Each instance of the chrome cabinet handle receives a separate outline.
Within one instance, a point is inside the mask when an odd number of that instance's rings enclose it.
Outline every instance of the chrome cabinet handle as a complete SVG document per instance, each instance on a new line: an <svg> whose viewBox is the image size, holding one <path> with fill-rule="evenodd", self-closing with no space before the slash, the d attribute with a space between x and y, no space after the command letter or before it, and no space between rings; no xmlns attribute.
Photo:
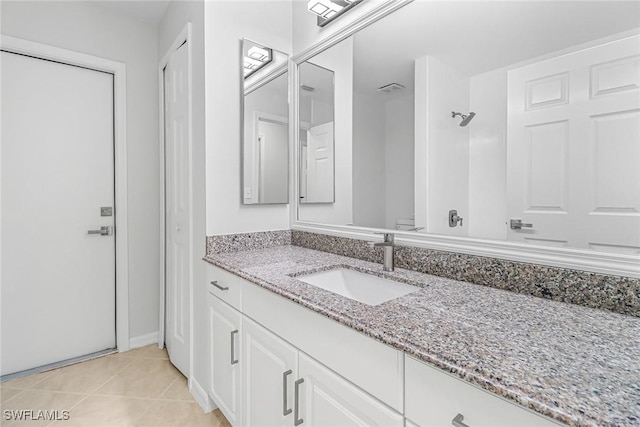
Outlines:
<svg viewBox="0 0 640 427"><path fill-rule="evenodd" d="M301 379L296 380L294 384L294 426L297 426L303 423L305 421L301 418L299 418L299 387L304 381L305 380L301 378Z"/></svg>
<svg viewBox="0 0 640 427"><path fill-rule="evenodd" d="M212 285L221 290L224 291L228 290L230 288L227 286L222 286L218 284L218 281L213 281L209 283L213 284Z"/></svg>
<svg viewBox="0 0 640 427"><path fill-rule="evenodd" d="M236 359L235 352L235 341L234 336L240 331L237 329L230 332L231 342L231 365L237 364L240 360Z"/></svg>
<svg viewBox="0 0 640 427"><path fill-rule="evenodd" d="M511 219L510 222L510 228L514 230L519 230L523 228L532 228L534 224L528 223L523 223L521 219Z"/></svg>
<svg viewBox="0 0 640 427"><path fill-rule="evenodd" d="M471 427L462 421L464 418L462 414L458 414L453 418L452 423L452 425L455 427Z"/></svg>
<svg viewBox="0 0 640 427"><path fill-rule="evenodd" d="M96 234L98 234L104 236L111 236L113 233L113 228L110 226L100 226L102 227L98 230L88 230L87 234L91 235Z"/></svg>
<svg viewBox="0 0 640 427"><path fill-rule="evenodd" d="M288 393L287 388L288 381L287 383L287 378L291 373L292 375L292 370L289 370L283 373L283 415L285 416L291 413L292 409L288 408L287 401L287 397Z"/></svg>

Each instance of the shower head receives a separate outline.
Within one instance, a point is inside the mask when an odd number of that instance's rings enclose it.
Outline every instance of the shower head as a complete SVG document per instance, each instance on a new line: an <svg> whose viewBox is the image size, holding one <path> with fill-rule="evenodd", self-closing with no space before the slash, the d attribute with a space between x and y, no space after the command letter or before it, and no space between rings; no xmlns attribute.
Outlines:
<svg viewBox="0 0 640 427"><path fill-rule="evenodd" d="M454 117L459 116L463 119L459 126L464 127L468 125L470 121L474 118L476 114L473 112L471 112L467 115L463 114L459 112L453 112L452 110L452 118L456 118Z"/></svg>

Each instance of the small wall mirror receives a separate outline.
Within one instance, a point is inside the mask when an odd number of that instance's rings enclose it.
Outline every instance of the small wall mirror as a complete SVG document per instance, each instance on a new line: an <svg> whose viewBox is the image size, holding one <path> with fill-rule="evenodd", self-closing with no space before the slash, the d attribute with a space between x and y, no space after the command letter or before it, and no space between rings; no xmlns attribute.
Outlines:
<svg viewBox="0 0 640 427"><path fill-rule="evenodd" d="M242 114L241 135L243 183L241 199L243 204L288 204L288 166L289 154L288 121L289 110L288 95L288 55L247 39L243 39L241 60L242 84Z"/></svg>
<svg viewBox="0 0 640 427"><path fill-rule="evenodd" d="M334 72L330 69L310 62L306 62L299 65L299 80L300 84L299 99L300 134L299 147L299 199L301 204L326 203L334 203L335 197L334 150Z"/></svg>

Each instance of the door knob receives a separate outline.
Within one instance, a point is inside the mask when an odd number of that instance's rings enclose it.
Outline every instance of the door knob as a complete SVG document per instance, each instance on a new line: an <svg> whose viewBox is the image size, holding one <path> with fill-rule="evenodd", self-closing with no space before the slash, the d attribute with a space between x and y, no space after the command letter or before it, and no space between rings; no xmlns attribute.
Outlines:
<svg viewBox="0 0 640 427"><path fill-rule="evenodd" d="M532 228L534 224L528 223L523 223L521 219L511 219L510 222L510 228L514 230L519 230L523 228Z"/></svg>
<svg viewBox="0 0 640 427"><path fill-rule="evenodd" d="M100 226L102 227L98 230L88 230L88 234L99 234L103 236L111 236L113 233L113 228L110 226Z"/></svg>

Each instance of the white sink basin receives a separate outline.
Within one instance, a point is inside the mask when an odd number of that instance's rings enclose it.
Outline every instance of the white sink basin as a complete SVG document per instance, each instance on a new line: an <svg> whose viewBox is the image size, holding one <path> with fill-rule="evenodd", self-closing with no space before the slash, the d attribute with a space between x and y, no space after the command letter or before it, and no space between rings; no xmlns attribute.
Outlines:
<svg viewBox="0 0 640 427"><path fill-rule="evenodd" d="M396 298L419 290L420 288L414 286L346 268L337 268L329 270L296 277L297 279L312 285L360 302L370 305L377 305Z"/></svg>

